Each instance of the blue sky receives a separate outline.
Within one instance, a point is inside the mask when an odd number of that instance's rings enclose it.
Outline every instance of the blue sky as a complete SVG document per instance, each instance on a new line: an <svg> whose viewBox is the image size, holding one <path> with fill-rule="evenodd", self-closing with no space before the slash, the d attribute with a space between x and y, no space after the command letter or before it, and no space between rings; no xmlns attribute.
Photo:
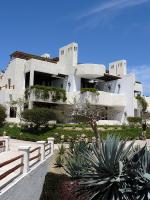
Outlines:
<svg viewBox="0 0 150 200"><path fill-rule="evenodd" d="M103 63L108 67L108 63L120 59L126 59L128 62L128 71L137 73L138 80L144 82L145 95L150 95L150 0L75 0L77 1L69 0L0 0L0 68L5 68L9 60L9 55L14 51L18 50L40 55L46 52L54 56L58 56L58 48L73 41L79 43L79 62Z"/></svg>

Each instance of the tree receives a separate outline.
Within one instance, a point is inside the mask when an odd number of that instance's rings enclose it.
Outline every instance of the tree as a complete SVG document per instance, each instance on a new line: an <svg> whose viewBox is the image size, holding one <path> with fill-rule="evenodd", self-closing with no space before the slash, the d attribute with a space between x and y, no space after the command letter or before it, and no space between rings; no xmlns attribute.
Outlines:
<svg viewBox="0 0 150 200"><path fill-rule="evenodd" d="M2 126L5 121L5 119L7 115L6 114L6 110L4 106L0 105L0 126Z"/></svg>
<svg viewBox="0 0 150 200"><path fill-rule="evenodd" d="M91 105L88 101L84 102L76 102L75 100L75 103L73 107L73 110L72 115L73 119L77 122L82 122L86 124L90 125L94 133L96 140L96 147L99 148L100 148L100 143L101 141L100 132L98 131L97 122L100 120L106 119L104 118L107 117L108 114L111 115L111 111L106 107L105 106L101 106Z"/></svg>
<svg viewBox="0 0 150 200"><path fill-rule="evenodd" d="M47 108L34 108L32 109L27 109L22 112L22 117L24 120L24 121L34 124L36 128L39 128L41 126L47 126L49 121L51 120L55 120L56 118L56 114L54 113L55 112Z"/></svg>
<svg viewBox="0 0 150 200"><path fill-rule="evenodd" d="M142 120L141 127L142 125L142 130L141 137L143 138L147 137L145 136L146 132L146 127L147 129L146 124L146 119L150 118L149 117L149 113L147 111L148 104L144 98L145 97L143 97L139 95L136 97L136 98L138 102L138 107L140 111L140 113ZM143 124L143 119L145 121Z"/></svg>
<svg viewBox="0 0 150 200"><path fill-rule="evenodd" d="M136 98L138 102L138 107L140 111L141 117L144 117L144 113L145 114L147 110L148 104L144 98L145 97L143 97L139 95L136 97Z"/></svg>

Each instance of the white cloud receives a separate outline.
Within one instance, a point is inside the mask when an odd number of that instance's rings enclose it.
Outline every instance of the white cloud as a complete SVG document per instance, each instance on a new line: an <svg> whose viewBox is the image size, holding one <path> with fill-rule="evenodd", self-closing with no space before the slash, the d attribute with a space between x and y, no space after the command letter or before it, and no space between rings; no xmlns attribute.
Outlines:
<svg viewBox="0 0 150 200"><path fill-rule="evenodd" d="M77 30L84 29L89 28L87 29L92 29L100 25L103 27L103 26L107 25L108 29L110 27L112 27L112 23L108 23L113 19L121 13L121 11L122 11L128 8L139 6L143 4L150 3L150 0L105 0L104 3L100 3L96 6L87 10L85 10L81 13L82 14L77 16L76 19L79 23L79 20L84 20L84 24L82 21L82 24L78 24Z"/></svg>
<svg viewBox="0 0 150 200"><path fill-rule="evenodd" d="M135 73L138 81L141 81L143 85L144 93L145 95L149 95L150 97L150 65L140 65L142 66L138 66L134 67L135 66L130 67L130 71L131 73Z"/></svg>
<svg viewBox="0 0 150 200"><path fill-rule="evenodd" d="M95 14L103 14L105 12L110 12L108 13L115 11L122 10L120 9L125 9L129 7L132 7L140 5L145 3L150 2L150 0L110 0L112 1L108 1L93 8L89 10L80 16L79 15L80 20L82 18L88 17Z"/></svg>

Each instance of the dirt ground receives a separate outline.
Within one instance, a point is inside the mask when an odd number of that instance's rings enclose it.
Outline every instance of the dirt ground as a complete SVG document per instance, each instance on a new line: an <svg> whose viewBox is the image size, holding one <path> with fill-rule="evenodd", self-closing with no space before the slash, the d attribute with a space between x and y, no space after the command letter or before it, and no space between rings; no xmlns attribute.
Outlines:
<svg viewBox="0 0 150 200"><path fill-rule="evenodd" d="M48 173L47 174L45 178L45 182L43 188L43 190L40 200L60 200L58 196L59 195L58 192L59 183L63 181L61 180L68 180L68 178L65 174L65 173L63 169L56 168L55 165L55 161L57 154L57 152L56 149L53 156L52 165L50 168Z"/></svg>

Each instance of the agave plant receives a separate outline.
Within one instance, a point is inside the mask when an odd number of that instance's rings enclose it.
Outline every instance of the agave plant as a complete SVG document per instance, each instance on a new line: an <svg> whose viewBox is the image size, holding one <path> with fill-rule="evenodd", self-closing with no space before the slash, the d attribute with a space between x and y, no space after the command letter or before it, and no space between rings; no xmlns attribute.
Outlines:
<svg viewBox="0 0 150 200"><path fill-rule="evenodd" d="M130 181L132 190L132 194L135 199L135 196L137 200L149 200L150 198L150 151L147 150L147 149L145 145L142 149L133 156L130 162L130 168L129 173L128 173L130 177Z"/></svg>
<svg viewBox="0 0 150 200"><path fill-rule="evenodd" d="M58 156L57 156L54 164L56 168L62 168L64 164L64 157L63 159L62 155L58 154Z"/></svg>
<svg viewBox="0 0 150 200"><path fill-rule="evenodd" d="M68 156L66 160L66 171L74 178L79 179L80 183L76 190L76 195L78 200L78 196L83 197L88 200L150 200L150 151L144 146L143 148L137 147L133 147L133 142L129 144L125 141L121 141L120 139L113 136L108 136L105 141L103 140L100 146L100 149L93 145L88 145L84 143L75 144L73 151L68 153Z"/></svg>
<svg viewBox="0 0 150 200"><path fill-rule="evenodd" d="M65 158L65 162L64 169L72 178L77 179L81 177L81 175L85 173L88 169L89 168L88 161L85 157L85 153L91 151L91 148L89 144L84 141L79 141L79 143L75 143L72 148L68 151L67 156Z"/></svg>
<svg viewBox="0 0 150 200"><path fill-rule="evenodd" d="M113 136L108 136L106 140L107 141L102 141L102 144L100 150L93 146L93 151L91 152L86 152L85 155L86 162L88 163L88 170L83 174L82 175L80 186L77 190L79 194L87 197L87 199L93 200L97 199L106 200L123 200L123 199L127 200L131 199L130 196L131 192L130 185L126 179L127 179L126 173L127 169L127 167L125 167L129 165L129 158L130 152L133 146L133 143L131 143L127 146L125 141L120 141L120 139Z"/></svg>

